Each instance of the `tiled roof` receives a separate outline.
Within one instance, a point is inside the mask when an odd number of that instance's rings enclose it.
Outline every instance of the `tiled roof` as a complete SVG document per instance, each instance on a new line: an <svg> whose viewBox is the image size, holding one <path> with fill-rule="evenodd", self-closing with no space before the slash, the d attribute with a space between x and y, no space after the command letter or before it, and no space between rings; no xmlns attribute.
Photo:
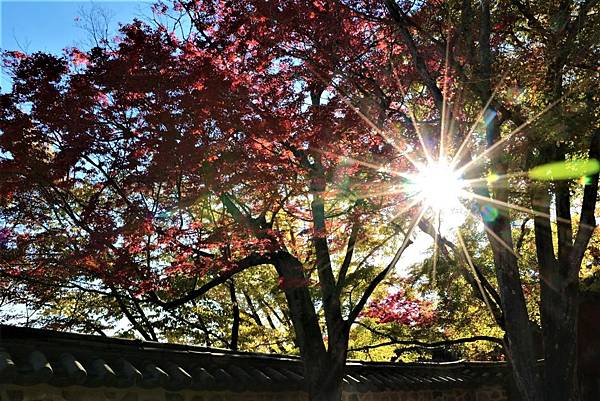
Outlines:
<svg viewBox="0 0 600 401"><path fill-rule="evenodd" d="M132 387L157 388L174 391L187 389L245 391L303 391L303 367L300 359L292 356L239 352L201 347L94 336L0 325L0 383L28 385L44 383L59 387L72 385L124 388ZM508 367L501 363L470 362L434 363L413 363L409 364L348 361L346 371L345 390L358 392L375 391L472 387L482 385L504 384L510 373Z"/></svg>

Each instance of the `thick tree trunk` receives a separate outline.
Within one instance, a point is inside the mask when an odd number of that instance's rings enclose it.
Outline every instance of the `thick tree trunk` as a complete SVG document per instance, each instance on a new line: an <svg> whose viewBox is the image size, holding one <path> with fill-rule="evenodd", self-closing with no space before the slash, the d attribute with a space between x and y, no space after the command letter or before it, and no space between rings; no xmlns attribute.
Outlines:
<svg viewBox="0 0 600 401"><path fill-rule="evenodd" d="M572 231L571 225L566 223L570 221L569 208L570 202L566 201L561 205L561 188L556 191L558 217L562 219L558 224L558 258L556 258L553 242L553 234L550 219L550 197L548 189L543 187L534 190L533 205L540 214L535 217L535 233L537 257L540 269L540 288L541 304L540 308L544 345L544 391L545 401L572 401L579 400L579 385L577 363L577 339L579 266L581 262L577 257L573 258Z"/></svg>
<svg viewBox="0 0 600 401"><path fill-rule="evenodd" d="M584 294L580 293L578 313L577 339L578 351L578 372L580 376L580 397L581 401L595 401L600 400L600 364L596 363L600 355L600 323L598 317L600 314L600 299L596 293L588 293Z"/></svg>
<svg viewBox="0 0 600 401"><path fill-rule="evenodd" d="M343 376L339 375L335 375L331 372L327 372L325 369L320 376L319 380L311 386L309 386L309 392L308 401L342 401L342 392Z"/></svg>
<svg viewBox="0 0 600 401"><path fill-rule="evenodd" d="M584 198L582 202L580 224L574 241L571 217L571 203L568 182L554 182L554 196L556 204L558 244L558 258L554 253L550 218L539 216L535 218L537 258L540 265L541 286L541 314L544 336L545 390L546 401L574 401L580 399L580 379L578 359L579 283L579 273L583 256L596 225L595 212L598 189L598 174L594 174L584 189ZM543 188L535 193L534 206L546 215L550 213L550 198L547 191ZM597 159L600 155L600 134L595 132L590 145L589 159ZM565 156L561 149L557 148L559 160L565 160Z"/></svg>
<svg viewBox="0 0 600 401"><path fill-rule="evenodd" d="M491 192L486 188L480 188L475 191L482 197L482 207L493 208L499 212L496 220L486 221L485 215L483 220L488 229L488 239L492 248L501 304L504 315L506 347L513 369L513 374L516 385L524 401L542 401L539 371L537 365L537 355L532 328L530 323L516 256L513 243L510 213L504 207L497 207L492 203L486 203L485 198L492 198L505 203L509 201L508 188L492 183ZM492 146L500 140L500 124L497 118L493 118L487 125L486 133L488 146ZM493 171L497 174L502 175L508 173L508 167L504 159L494 160Z"/></svg>
<svg viewBox="0 0 600 401"><path fill-rule="evenodd" d="M338 338L329 338L329 350L325 347L317 316L309 292L302 264L294 257L286 252L282 252L275 258L274 263L282 281L282 286L286 296L294 328L304 365L304 375L310 401L341 401L342 395L341 391L347 348L347 332L343 332Z"/></svg>
<svg viewBox="0 0 600 401"><path fill-rule="evenodd" d="M539 215L535 217L536 249L540 270L541 321L544 340L544 385L546 401L573 401L578 400L577 355L577 334L579 263L571 259L573 247L572 230L570 211L570 200L568 184L564 182L554 182L554 198L556 203L558 246L558 257L556 257L552 240L553 234L549 217ZM547 188L541 187L536 195L534 207L546 215L550 214L550 198ZM560 158L564 160L564 153Z"/></svg>
<svg viewBox="0 0 600 401"><path fill-rule="evenodd" d="M320 361L326 353L326 349L324 344L321 330L315 308L308 289L308 283L304 271L302 263L292 255L281 250L274 258L274 264L279 275L280 279L280 284L285 294L294 330L301 354L305 361Z"/></svg>
<svg viewBox="0 0 600 401"><path fill-rule="evenodd" d="M499 286L499 291L505 318L507 345L516 385L524 401L538 401L542 400L540 389L535 346L528 316L516 259L515 255L497 243L497 239L489 238L493 245L497 279ZM512 247L512 241L508 221L501 217L497 223L495 231L498 236Z"/></svg>
<svg viewBox="0 0 600 401"><path fill-rule="evenodd" d="M333 355L329 353L324 357L318 365L314 363L310 364L305 364L305 370L308 374L307 379L309 397L309 401L341 401L342 397L344 370L345 366L346 353L339 355Z"/></svg>
<svg viewBox="0 0 600 401"><path fill-rule="evenodd" d="M553 288L542 280L541 287L541 314L544 337L545 381L544 385L546 396L545 401L574 401L579 400L578 391L577 364L577 304L573 294L569 294L572 290L559 283Z"/></svg>
<svg viewBox="0 0 600 401"><path fill-rule="evenodd" d="M485 224L488 228L488 238L492 248L501 304L504 315L506 348L511 362L516 385L523 401L542 401L535 345L520 277L518 263L513 244L510 214L505 208L498 208L498 217L491 222L482 215ZM481 14L479 36L479 64L477 68L477 75L482 81L481 101L485 104L492 96L492 87L493 65L491 41L491 9L492 5L490 0L480 0ZM492 147L500 141L500 123L494 109L491 105L488 109L490 115L494 116L486 125L486 138L488 147ZM482 188L477 191L484 198L493 198L501 202L508 202L508 188L493 183L490 188ZM508 173L508 165L504 158L494 158L491 168L495 174L502 175ZM493 203L482 202L482 207L497 208Z"/></svg>

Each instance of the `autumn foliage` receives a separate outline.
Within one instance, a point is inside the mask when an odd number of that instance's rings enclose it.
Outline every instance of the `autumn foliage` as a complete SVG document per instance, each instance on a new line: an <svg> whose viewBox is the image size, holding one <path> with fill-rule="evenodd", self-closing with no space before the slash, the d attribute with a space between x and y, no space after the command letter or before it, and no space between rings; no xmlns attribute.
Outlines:
<svg viewBox="0 0 600 401"><path fill-rule="evenodd" d="M174 274L193 274L231 268L237 260L250 254L276 250L285 244L300 253L308 242L309 230L302 230L292 240L275 227L266 229L258 239L222 214L208 222L203 207L211 202L209 198L232 192L254 215L273 216L282 208L292 216L310 216L298 197L328 184L325 196L342 204L345 199L387 180L378 173L352 162L346 162L343 156L362 154L395 168L405 168L386 139L371 130L341 97L334 97L318 109L306 110L306 91L320 93L327 86L296 61L301 54L292 47L307 45L281 36L283 32L274 24L299 24L299 31L329 14L318 3L305 21L296 8L280 10L275 19L247 17L228 7L214 12L212 24L184 40L162 28L155 29L139 21L124 27L114 46L89 50L67 49L63 57L39 53L28 55L13 52L5 55L14 75L13 92L2 96L2 149L6 157L0 162L4 178L0 190L6 219L12 221L14 258L34 257L36 263L21 265L21 274L84 275L114 285L126 285L138 294L168 285L167 278ZM368 25L324 26L314 37L337 38L312 56L321 63L334 63L335 47L372 52L368 66L361 62L360 69L369 72L384 54L384 46L368 49L365 42ZM353 211L348 217L365 221L373 211L387 207L382 198ZM309 178L306 169L307 158L318 158L323 170L320 178ZM333 245L348 223L340 220L327 222ZM289 42L290 50L274 50L273 43ZM403 201L399 194L384 200L389 206ZM359 106L368 114L369 104ZM213 250L218 256L205 256Z"/></svg>
<svg viewBox="0 0 600 401"><path fill-rule="evenodd" d="M402 325L415 326L426 326L432 323L435 316L434 309L432 303L421 299L408 297L404 290L399 290L379 300L372 300L362 314L365 317L373 318L379 323L394 323Z"/></svg>

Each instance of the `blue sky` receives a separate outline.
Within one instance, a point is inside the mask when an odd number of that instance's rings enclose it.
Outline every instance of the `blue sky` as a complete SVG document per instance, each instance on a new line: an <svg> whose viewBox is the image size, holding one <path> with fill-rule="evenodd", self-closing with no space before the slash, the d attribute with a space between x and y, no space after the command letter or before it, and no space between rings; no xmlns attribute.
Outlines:
<svg viewBox="0 0 600 401"><path fill-rule="evenodd" d="M42 51L60 54L65 47L85 47L89 41L89 34L79 26L81 22L77 23L76 18L82 16L82 11L89 12L94 8L103 10L110 16L109 23L111 32L116 32L119 23L127 22L136 17L143 19L150 14L150 6L153 1L133 0L121 1L117 0L75 1L60 1L0 0L0 49L5 50L19 50L29 53L37 51ZM0 75L0 86L3 92L8 90L9 81L4 71Z"/></svg>

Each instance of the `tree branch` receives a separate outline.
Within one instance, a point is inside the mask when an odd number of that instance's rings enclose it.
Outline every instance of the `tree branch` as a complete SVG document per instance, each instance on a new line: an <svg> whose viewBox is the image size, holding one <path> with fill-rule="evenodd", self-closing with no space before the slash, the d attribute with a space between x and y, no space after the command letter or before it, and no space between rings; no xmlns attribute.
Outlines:
<svg viewBox="0 0 600 401"><path fill-rule="evenodd" d="M566 275L570 269L570 256L572 252L573 242L573 232L571 214L571 198L570 194L569 181L564 180L554 182L555 190L555 201L557 226L558 248L558 255L559 267L561 274ZM566 161L565 152L560 145L557 150L557 161Z"/></svg>
<svg viewBox="0 0 600 401"><path fill-rule="evenodd" d="M520 234L517 240L516 245L516 253L520 253L523 243L526 233L527 235L527 230L526 226L527 224L531 219L532 218L528 217L524 219L523 220L520 227Z"/></svg>
<svg viewBox="0 0 600 401"><path fill-rule="evenodd" d="M364 351L392 345L413 345L419 348L430 349L442 348L448 346L468 343L480 341L485 341L492 342L504 348L503 340L497 337L485 336L472 336L474 337L469 337L431 342L427 342L416 340L399 340L399 339L387 341L382 343L353 348L351 348L347 351Z"/></svg>
<svg viewBox="0 0 600 401"><path fill-rule="evenodd" d="M270 254L262 255L252 254L237 262L235 266L223 272L218 276L198 288L191 291L183 297L170 301L165 301L161 300L156 292L149 292L149 301L166 309L172 309L182 305L194 299L201 297L214 287L224 283L236 274L249 268L255 266L272 263L272 255Z"/></svg>
<svg viewBox="0 0 600 401"><path fill-rule="evenodd" d="M492 314L497 324L504 329L504 315L502 310L500 297L497 291L485 276L478 265L473 264L473 269L477 277L474 277L470 270L465 268L459 264L460 272L471 287L477 297L484 302L491 301L489 304ZM450 259L446 247L450 248L452 252L465 262L461 252L457 249L456 245L449 241L438 233L432 225L427 220L423 219L419 223L419 227L426 233L435 239L437 237L438 243L442 244L442 249L446 257ZM481 289L477 282L477 278L481 282Z"/></svg>
<svg viewBox="0 0 600 401"><path fill-rule="evenodd" d="M239 332L240 322L240 311L236 293L235 285L232 277L231 279L228 280L228 284L230 296L230 299L232 303L233 321L232 320L231 336L230 347L233 351L238 349Z"/></svg>
<svg viewBox="0 0 600 401"><path fill-rule="evenodd" d="M158 338L155 332L153 324L151 323L142 307L141 306L137 298L132 294L130 290L127 290L129 297L135 308L142 320L147 329L148 334L151 336L152 340L158 342Z"/></svg>
<svg viewBox="0 0 600 401"><path fill-rule="evenodd" d="M434 342L427 342L416 340L402 340L388 333L380 331L361 322L356 323L360 325L372 333L389 339L389 341L375 345L360 347L362 349L354 348L348 350L351 351L356 351L365 350L391 345L416 345L423 348L437 348L449 345L479 341L490 341L502 346L504 349L504 344L503 339L495 337L481 335L450 340L442 340Z"/></svg>
<svg viewBox="0 0 600 401"><path fill-rule="evenodd" d="M137 331L143 336L145 340L152 341L153 339L146 330L137 320L130 311L115 287L111 285L108 287L110 287L112 294L115 298L119 307L128 320Z"/></svg>
<svg viewBox="0 0 600 401"><path fill-rule="evenodd" d="M407 46L411 55L414 64L417 71L423 80L425 85L432 96L437 109L441 112L444 103L442 91L440 89L437 85L436 81L428 70L423 58L419 52L413 37L410 33L407 27L409 23L404 13L399 7L394 0L385 0L385 5L394 21L403 40Z"/></svg>
<svg viewBox="0 0 600 401"><path fill-rule="evenodd" d="M347 322L348 328L354 322L366 304L375 289L385 278L396 265L404 251L412 242L410 239L410 235L421 216L412 220L411 225L404 237L403 242L386 268L381 271L369 284L361 297L349 314Z"/></svg>
<svg viewBox="0 0 600 401"><path fill-rule="evenodd" d="M549 37L548 36L548 32L540 22L534 15L530 8L519 0L510 0L513 4L521 13L527 20L530 27L545 38Z"/></svg>
<svg viewBox="0 0 600 401"><path fill-rule="evenodd" d="M345 284L346 276L351 263L358 235L360 231L361 227L359 221L355 221L352 227L348 242L345 256L340 268L339 272L336 286L338 295L341 293L342 289Z"/></svg>

